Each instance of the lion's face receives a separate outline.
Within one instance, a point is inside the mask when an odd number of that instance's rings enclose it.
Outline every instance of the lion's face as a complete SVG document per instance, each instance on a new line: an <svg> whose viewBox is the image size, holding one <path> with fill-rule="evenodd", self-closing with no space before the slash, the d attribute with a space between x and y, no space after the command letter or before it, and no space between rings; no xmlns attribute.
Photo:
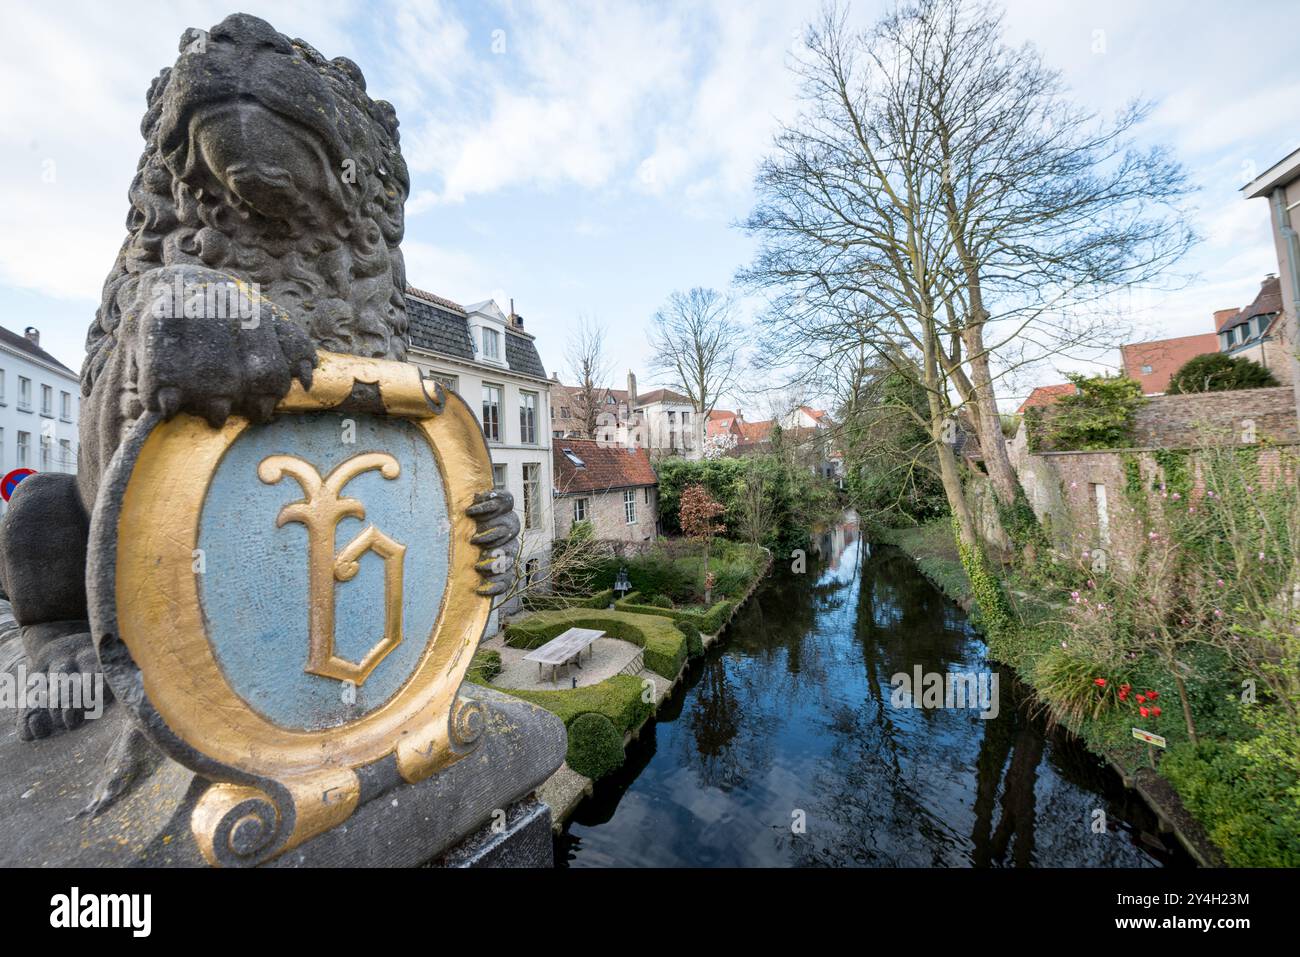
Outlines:
<svg viewBox="0 0 1300 957"><path fill-rule="evenodd" d="M369 100L360 69L344 58L326 61L254 17L236 15L221 22L206 35L189 32L182 40L182 52L161 93L158 147L171 174L194 187L223 190L231 200L271 219L311 221L323 215L348 215L364 197L354 185L363 175L389 179L388 187L406 192L405 171L372 169L374 157L396 151L396 124L391 110Z"/></svg>
<svg viewBox="0 0 1300 957"><path fill-rule="evenodd" d="M254 283L323 349L367 356L405 357L405 275L400 251L409 178L398 144L397 119L391 104L369 98L360 69L345 57L328 60L303 41L289 39L258 18L235 13L205 33L191 29L181 38L179 59L152 83L143 125L146 147L131 193L130 235L106 284L104 299L89 345L114 336L122 313L130 309L137 279L162 266L194 263Z"/></svg>

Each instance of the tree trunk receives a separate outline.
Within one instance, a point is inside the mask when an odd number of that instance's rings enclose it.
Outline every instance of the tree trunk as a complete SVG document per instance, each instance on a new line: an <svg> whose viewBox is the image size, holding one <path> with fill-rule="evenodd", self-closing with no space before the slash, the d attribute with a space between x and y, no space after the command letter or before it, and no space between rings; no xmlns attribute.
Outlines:
<svg viewBox="0 0 1300 957"><path fill-rule="evenodd" d="M982 323L968 328L963 332L974 395L974 404L978 410L978 415L974 417L986 469L998 500L1004 505L1013 505L1020 489L1018 479L1011 464L1001 429L1001 422L990 371L988 354L983 347Z"/></svg>

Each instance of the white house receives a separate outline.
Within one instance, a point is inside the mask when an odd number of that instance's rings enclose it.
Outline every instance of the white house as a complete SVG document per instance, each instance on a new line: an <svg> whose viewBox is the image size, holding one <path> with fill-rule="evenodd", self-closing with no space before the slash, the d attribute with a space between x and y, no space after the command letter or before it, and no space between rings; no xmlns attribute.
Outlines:
<svg viewBox="0 0 1300 957"><path fill-rule="evenodd" d="M479 418L492 455L495 486L512 492L521 524L521 555L526 576L545 576L554 531L550 404L550 384L531 335L525 331L521 315L504 313L492 299L466 306L410 286L407 290L409 360L419 366L423 374L462 396ZM511 600L504 609L511 612L519 603Z"/></svg>
<svg viewBox="0 0 1300 957"><path fill-rule="evenodd" d="M638 394L635 375L629 370L627 378L627 390L599 389L597 397L601 407L596 417L595 440L606 445L646 449L654 461L676 456L698 461L703 455L704 427L696 407L688 397L667 389L658 389L642 394ZM585 425L581 420L581 392L578 387L564 386L555 381L555 396L558 406L551 424L554 437L581 437Z"/></svg>
<svg viewBox="0 0 1300 957"><path fill-rule="evenodd" d="M0 326L0 476L23 466L41 472L75 473L77 469L77 444L80 391L79 376L40 347L39 330L29 326L21 336Z"/></svg>

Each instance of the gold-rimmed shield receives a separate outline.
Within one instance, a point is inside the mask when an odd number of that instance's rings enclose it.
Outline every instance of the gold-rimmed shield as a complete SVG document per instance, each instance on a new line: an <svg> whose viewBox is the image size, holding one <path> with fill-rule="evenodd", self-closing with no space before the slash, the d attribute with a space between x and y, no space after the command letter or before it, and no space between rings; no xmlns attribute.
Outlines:
<svg viewBox="0 0 1300 957"><path fill-rule="evenodd" d="M391 760L402 780L416 782L471 751L482 724L475 704L456 697L489 616L491 599L478 594L476 521L465 512L477 493L491 489L491 463L481 429L466 403L429 382L411 364L322 353L310 392L295 384L270 423L256 425L234 416L218 429L191 415L143 417L114 458L96 504L91 546L97 573L89 582L92 628L109 682L165 753L212 781L190 817L195 840L210 864L258 864L347 819L361 799L358 769Z"/></svg>

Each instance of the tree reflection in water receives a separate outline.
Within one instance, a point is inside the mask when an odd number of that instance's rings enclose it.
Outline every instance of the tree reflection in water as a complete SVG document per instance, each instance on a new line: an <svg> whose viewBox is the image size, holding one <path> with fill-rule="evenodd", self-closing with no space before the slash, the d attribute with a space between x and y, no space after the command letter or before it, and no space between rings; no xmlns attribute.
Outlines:
<svg viewBox="0 0 1300 957"><path fill-rule="evenodd" d="M981 640L960 610L925 580L903 552L867 547L848 524L826 531L821 561L794 575L785 560L738 613L721 642L691 668L684 686L630 746L625 767L598 785L557 839L560 864L824 866L1153 866L1188 863L1179 852L1157 853L1137 837L1155 826L1149 812L1123 790L1115 776L1062 731L1049 732L1031 712L1028 691L1000 670L1000 714L983 721L974 710L897 709L890 704L891 676L919 665L927 672L976 672L991 668ZM1107 833L1092 833L1096 809L1106 812ZM790 824L802 812L806 832L795 835Z"/></svg>

